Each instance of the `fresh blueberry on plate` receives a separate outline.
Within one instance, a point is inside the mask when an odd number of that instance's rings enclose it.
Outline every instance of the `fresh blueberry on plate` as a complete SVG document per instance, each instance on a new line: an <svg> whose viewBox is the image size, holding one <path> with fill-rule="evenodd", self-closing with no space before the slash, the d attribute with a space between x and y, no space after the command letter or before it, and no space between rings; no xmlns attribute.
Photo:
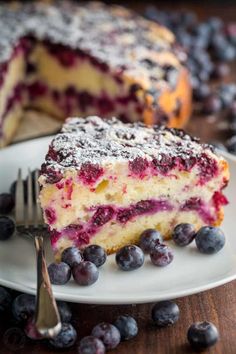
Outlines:
<svg viewBox="0 0 236 354"><path fill-rule="evenodd" d="M61 262L59 263L51 263L48 267L48 271L50 279L52 284L57 285L63 285L67 283L70 280L71 276L71 269L68 264L64 263L65 262Z"/></svg>
<svg viewBox="0 0 236 354"><path fill-rule="evenodd" d="M76 263L73 265L72 272L73 277L76 283L80 285L86 286L94 284L98 279L99 275L99 271L95 264L91 262L87 261L82 261L81 263L77 264Z"/></svg>
<svg viewBox="0 0 236 354"><path fill-rule="evenodd" d="M223 232L220 228L211 226L203 226L196 234L195 241L198 249L201 253L210 254L214 254L218 252L224 247L225 241L225 236Z"/></svg>
<svg viewBox="0 0 236 354"><path fill-rule="evenodd" d="M66 248L62 253L61 259L62 261L63 262L67 264L71 267L72 267L74 263L80 263L83 259L83 257L81 251L76 247L68 247L70 248Z"/></svg>
<svg viewBox="0 0 236 354"><path fill-rule="evenodd" d="M162 243L163 239L161 235L157 230L153 229L148 229L144 231L143 231L140 237L139 245L143 252L149 253L154 245L155 245L155 241L156 242Z"/></svg>
<svg viewBox="0 0 236 354"><path fill-rule="evenodd" d="M90 245L84 249L83 254L84 260L89 261L93 263L98 267L102 266L106 261L107 257L106 251L101 246L97 245Z"/></svg>
<svg viewBox="0 0 236 354"><path fill-rule="evenodd" d="M4 241L8 239L14 234L15 230L15 224L13 220L7 216L0 216L0 241Z"/></svg>
<svg viewBox="0 0 236 354"><path fill-rule="evenodd" d="M196 234L195 229L193 225L188 223L182 223L180 224L179 224L174 228L172 236L174 242L179 246L183 247L189 245L194 239Z"/></svg>
<svg viewBox="0 0 236 354"><path fill-rule="evenodd" d="M157 243L153 248L150 253L150 258L152 263L156 266L164 267L168 265L173 261L174 257L174 255L171 249L166 245Z"/></svg>
<svg viewBox="0 0 236 354"><path fill-rule="evenodd" d="M135 245L129 245L122 247L116 254L116 262L119 268L124 271L130 271L135 270L139 268L143 265L144 261L144 254L141 248Z"/></svg>

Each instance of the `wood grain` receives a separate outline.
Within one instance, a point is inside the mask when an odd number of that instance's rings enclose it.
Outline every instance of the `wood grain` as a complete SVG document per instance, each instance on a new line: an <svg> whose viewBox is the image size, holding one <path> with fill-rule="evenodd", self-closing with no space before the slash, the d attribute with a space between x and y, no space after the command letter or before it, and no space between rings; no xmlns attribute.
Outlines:
<svg viewBox="0 0 236 354"><path fill-rule="evenodd" d="M236 281L206 292L176 300L181 310L181 317L177 324L171 327L163 329L157 329L152 324L150 315L153 304L126 306L103 306L72 304L73 314L73 322L78 332L79 339L86 335L89 335L94 325L102 321L113 322L118 314L130 314L137 319L139 326L139 333L136 339L119 345L117 349L111 352L115 354L175 354L194 353L187 343L186 334L188 328L192 322L206 320L212 321L218 327L221 338L217 345L204 353L221 354L236 354L236 348ZM224 140L229 132L223 116L211 116L207 118L195 113L187 127L187 131L201 137L203 141L207 141L219 139ZM187 8L195 10L203 19L210 15L216 15L223 16L225 20L236 20L236 2L227 4L223 2L193 2L181 1L164 3L164 7L175 8ZM30 112L25 115L23 124L16 137L16 141L30 137L50 133L58 129L58 123L45 116ZM20 354L50 354L56 352L43 343L27 341L23 349L16 351ZM2 336L5 329L4 323L0 320L0 354L11 354L16 352L4 347ZM126 1L133 8L140 10L145 6L144 2ZM236 79L236 64L232 65L231 78ZM76 353L76 349L72 348L67 354ZM140 279L140 287L143 285Z"/></svg>

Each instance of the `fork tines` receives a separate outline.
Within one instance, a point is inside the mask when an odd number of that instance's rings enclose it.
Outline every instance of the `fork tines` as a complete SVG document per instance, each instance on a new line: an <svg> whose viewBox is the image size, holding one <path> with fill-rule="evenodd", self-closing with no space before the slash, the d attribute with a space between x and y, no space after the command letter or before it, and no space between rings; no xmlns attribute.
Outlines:
<svg viewBox="0 0 236 354"><path fill-rule="evenodd" d="M28 169L27 183L24 186L24 181L22 177L22 171L23 170L19 169L17 178L15 198L16 198L15 217L17 226L22 226L27 229L32 228L37 228L44 227L44 223L43 221L41 209L38 202L39 188L38 179L39 175L39 171L35 170L33 179L33 173Z"/></svg>

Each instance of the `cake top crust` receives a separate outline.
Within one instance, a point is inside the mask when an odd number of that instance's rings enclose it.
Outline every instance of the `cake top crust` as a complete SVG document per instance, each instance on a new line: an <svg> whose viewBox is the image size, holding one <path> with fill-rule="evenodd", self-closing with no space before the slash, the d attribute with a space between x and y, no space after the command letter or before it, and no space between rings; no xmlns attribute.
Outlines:
<svg viewBox="0 0 236 354"><path fill-rule="evenodd" d="M95 2L79 5L69 1L53 2L51 5L43 3L23 4L15 3L11 5L0 5L0 63L6 62L11 56L14 48L23 36L32 36L38 40L48 40L52 43L65 45L88 54L105 64L116 73L125 72L143 87L151 92L157 86L161 88L166 87L176 75L176 69L182 65L175 52L176 48L174 35L169 30L162 26L151 22L131 11L122 7L113 5L109 6ZM184 52L179 57L184 58Z"/></svg>
<svg viewBox="0 0 236 354"><path fill-rule="evenodd" d="M63 173L66 170L79 170L83 164L90 164L102 166L119 162L131 162L138 158L142 158L148 161L154 161L164 163L168 163L172 158L176 157L186 161L208 155L216 159L218 157L212 153L210 146L199 143L198 139L191 137L181 130L159 126L148 127L141 123L135 123L125 124L115 118L110 120L102 119L96 116L92 116L85 118L68 118L63 126L62 130L51 142L42 173L47 176L47 171L59 171Z"/></svg>

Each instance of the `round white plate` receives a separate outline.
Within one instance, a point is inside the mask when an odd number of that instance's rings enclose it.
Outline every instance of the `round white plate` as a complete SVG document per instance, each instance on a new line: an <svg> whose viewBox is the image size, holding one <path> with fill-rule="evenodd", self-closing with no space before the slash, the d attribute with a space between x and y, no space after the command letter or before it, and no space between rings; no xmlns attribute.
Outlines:
<svg viewBox="0 0 236 354"><path fill-rule="evenodd" d="M226 207L225 220L222 227L226 235L227 240L226 245L222 251L215 255L208 256L198 253L194 244L182 249L174 246L170 240L169 244L173 247L175 254L174 260L167 268L159 268L151 265L147 256L144 267L133 272L122 272L116 267L114 255L108 257L106 264L100 270L99 280L93 285L89 287L80 287L72 281L63 286L54 286L53 290L57 299L74 302L100 304L116 304L143 303L185 296L221 285L236 278L236 237L235 233L236 187L236 159L228 154L224 154L230 163L231 181L226 191L230 204ZM36 288L35 255L33 243L29 240L15 235L12 239L0 243L0 284L25 292L34 294ZM0 151L0 192L7 191L11 183L16 177L18 168L21 167L26 172L28 167L33 169L41 165L52 137L44 137L8 147ZM49 242L46 243L46 251L48 263L52 260Z"/></svg>

